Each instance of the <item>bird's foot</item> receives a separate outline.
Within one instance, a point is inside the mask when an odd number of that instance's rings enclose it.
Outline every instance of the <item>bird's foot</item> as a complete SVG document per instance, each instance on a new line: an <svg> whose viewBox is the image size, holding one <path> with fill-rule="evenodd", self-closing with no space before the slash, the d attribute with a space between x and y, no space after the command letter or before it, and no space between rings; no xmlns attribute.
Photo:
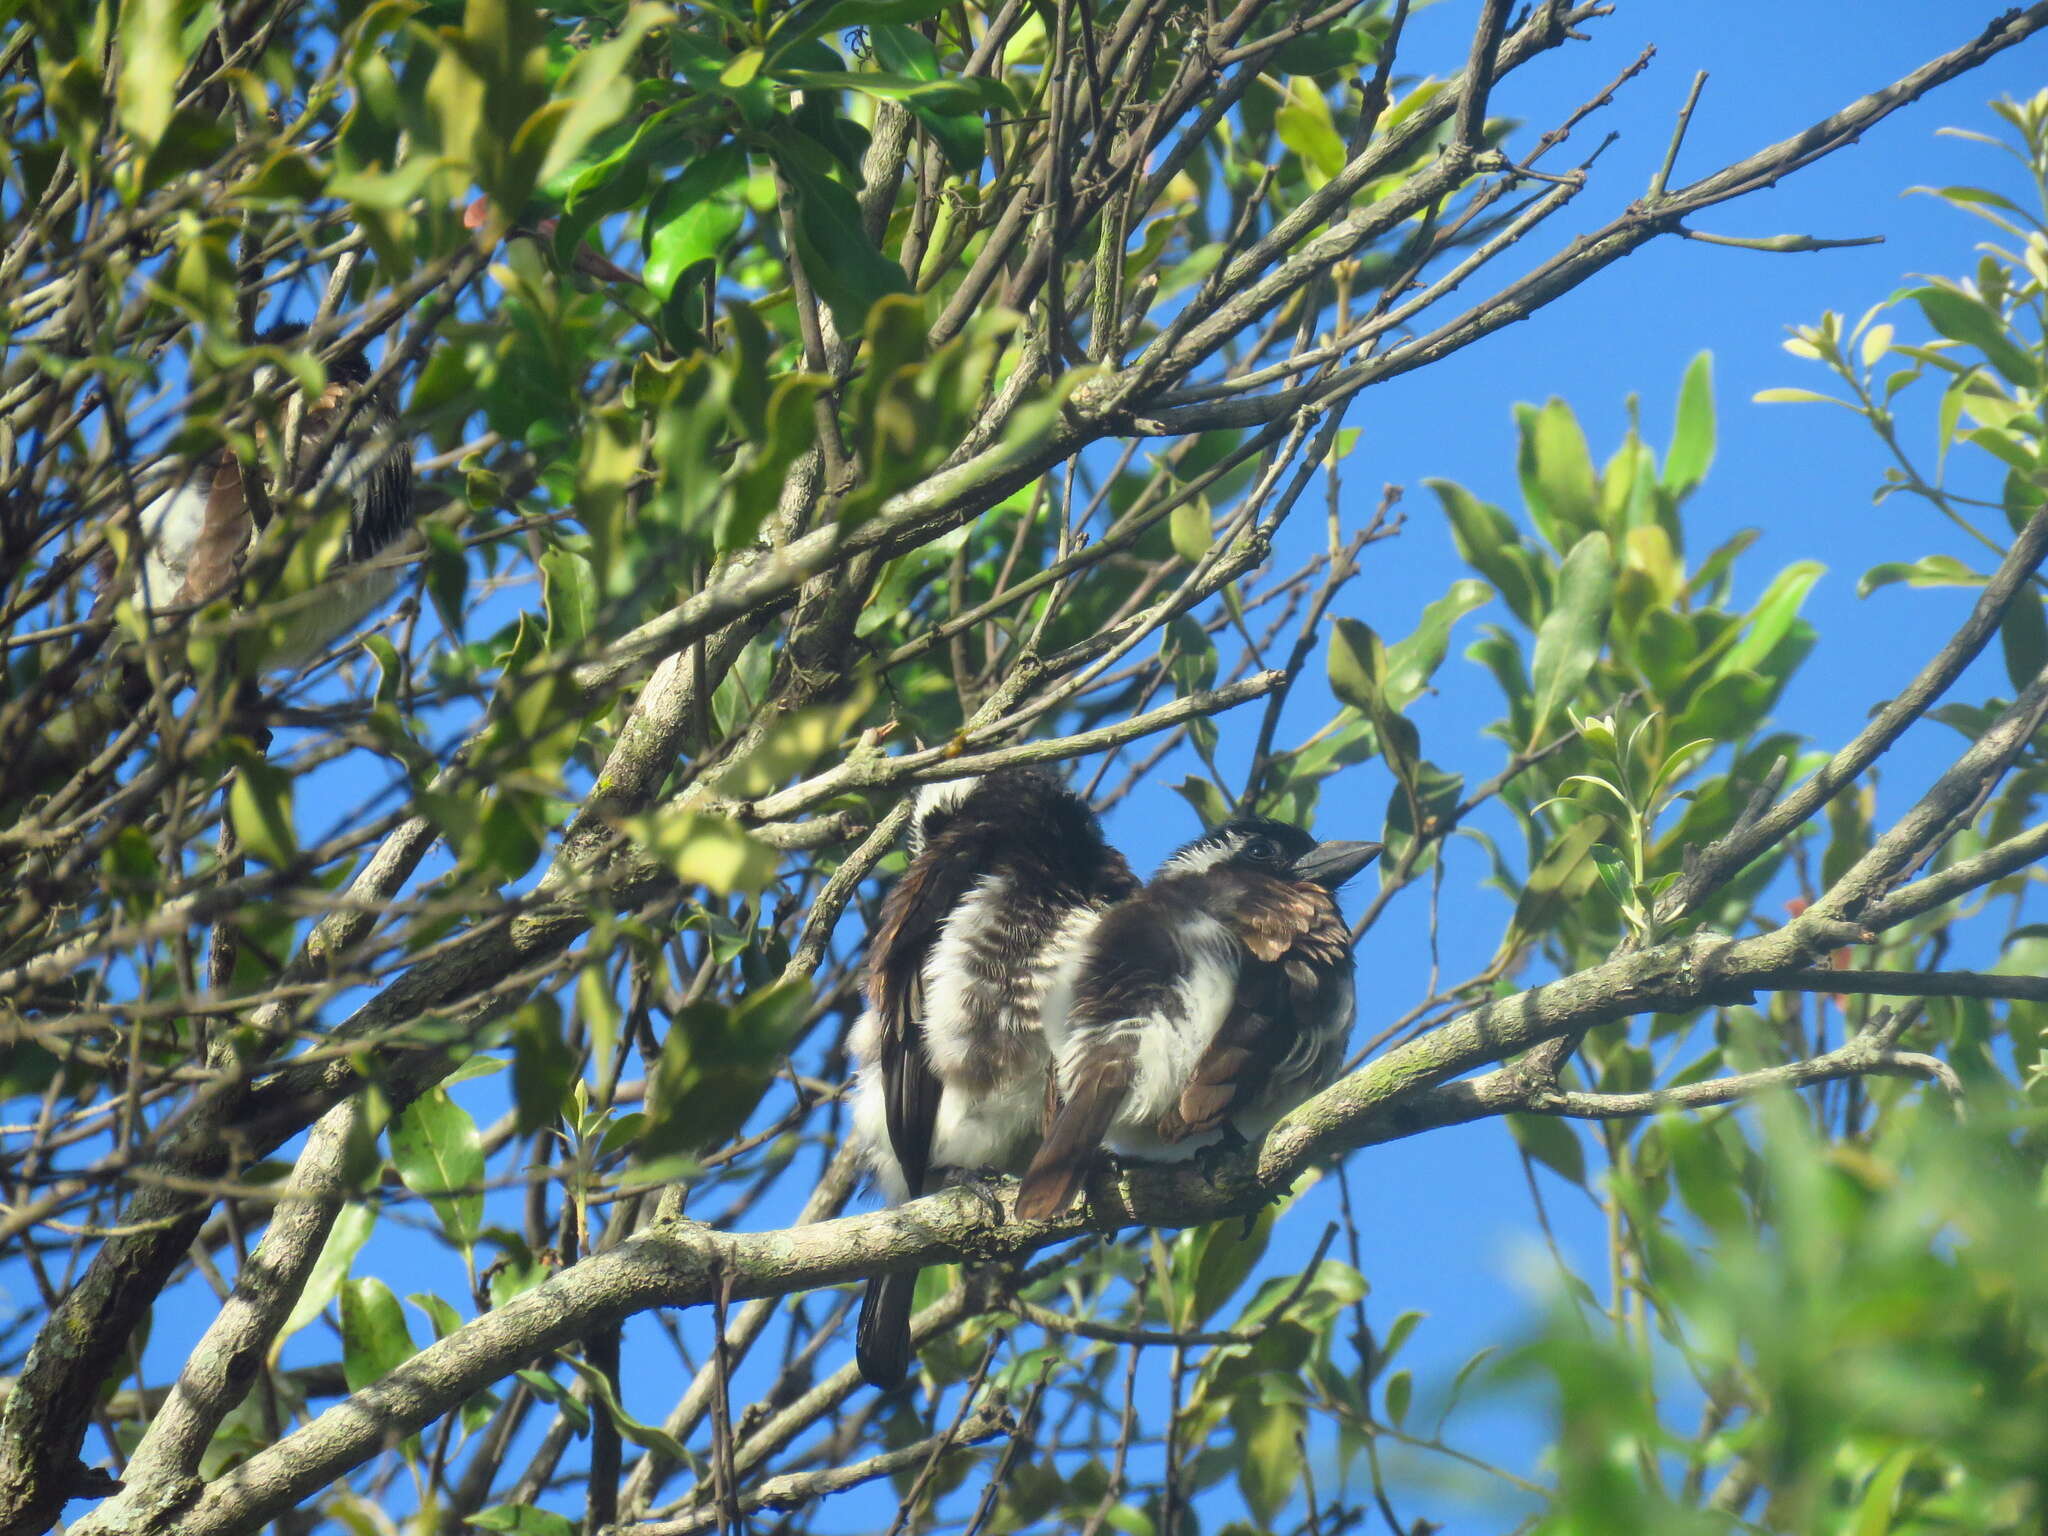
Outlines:
<svg viewBox="0 0 2048 1536"><path fill-rule="evenodd" d="M1192 1159L1203 1180L1214 1188L1223 1174L1233 1171L1249 1144L1231 1123L1225 1122L1221 1128L1217 1140L1207 1143L1195 1151Z"/></svg>
<svg viewBox="0 0 2048 1536"><path fill-rule="evenodd" d="M992 1223L1000 1225L1006 1220L1005 1207L997 1185L1008 1176L1004 1170L991 1166L974 1169L956 1169L951 1172L948 1181L951 1186L965 1190L982 1206Z"/></svg>

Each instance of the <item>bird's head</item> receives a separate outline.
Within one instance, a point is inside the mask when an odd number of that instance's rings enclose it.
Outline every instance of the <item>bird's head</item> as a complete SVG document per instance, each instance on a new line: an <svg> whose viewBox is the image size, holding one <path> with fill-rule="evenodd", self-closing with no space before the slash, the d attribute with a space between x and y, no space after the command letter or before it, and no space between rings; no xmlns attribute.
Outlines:
<svg viewBox="0 0 2048 1536"><path fill-rule="evenodd" d="M1313 883L1333 892L1375 860L1382 851L1381 843L1337 840L1320 842L1298 826L1269 818L1247 816L1228 821L1179 849L1161 870L1162 875L1204 873L1226 869L1261 874L1292 881Z"/></svg>
<svg viewBox="0 0 2048 1536"><path fill-rule="evenodd" d="M1137 886L1122 855L1106 842L1098 819L1086 800L1054 774L1033 767L1005 766L981 775L923 785L913 801L909 846L913 859L930 850L968 861L982 873L1004 872L1047 889L1074 888L1096 899L1119 899Z"/></svg>

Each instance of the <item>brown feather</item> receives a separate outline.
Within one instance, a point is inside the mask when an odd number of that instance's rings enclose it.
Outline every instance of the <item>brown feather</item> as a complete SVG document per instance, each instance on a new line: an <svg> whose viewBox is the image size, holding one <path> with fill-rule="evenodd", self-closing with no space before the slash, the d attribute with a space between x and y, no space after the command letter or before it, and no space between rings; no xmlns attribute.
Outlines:
<svg viewBox="0 0 2048 1536"><path fill-rule="evenodd" d="M1016 1210L1022 1219L1043 1220L1059 1214L1072 1203L1096 1157L1103 1138L1131 1084L1135 1064L1128 1055L1114 1053L1089 1062L1070 1085L1065 1101L1022 1179Z"/></svg>
<svg viewBox="0 0 2048 1536"><path fill-rule="evenodd" d="M188 560L185 577L173 601L180 607L201 605L227 593L238 578L253 531L245 502L239 461L232 455L223 453L216 462L199 533Z"/></svg>
<svg viewBox="0 0 2048 1536"><path fill-rule="evenodd" d="M1218 1130L1238 1109L1256 1104L1268 1089L1274 1068L1286 1058L1299 1032L1298 1016L1315 1010L1325 980L1348 969L1349 935L1332 895L1321 887L1258 876L1248 879L1243 897L1224 919L1247 949L1230 1009L1176 1101L1154 1130L1169 1143Z"/></svg>

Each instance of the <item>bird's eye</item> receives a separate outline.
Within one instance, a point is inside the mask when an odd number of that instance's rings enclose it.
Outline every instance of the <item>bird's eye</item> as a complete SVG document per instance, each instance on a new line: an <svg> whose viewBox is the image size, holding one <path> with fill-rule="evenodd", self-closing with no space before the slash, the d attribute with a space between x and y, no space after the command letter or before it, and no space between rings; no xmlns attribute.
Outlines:
<svg viewBox="0 0 2048 1536"><path fill-rule="evenodd" d="M1255 836L1247 842L1243 851L1246 857L1256 862L1271 862L1277 859L1279 850L1271 840L1262 836Z"/></svg>

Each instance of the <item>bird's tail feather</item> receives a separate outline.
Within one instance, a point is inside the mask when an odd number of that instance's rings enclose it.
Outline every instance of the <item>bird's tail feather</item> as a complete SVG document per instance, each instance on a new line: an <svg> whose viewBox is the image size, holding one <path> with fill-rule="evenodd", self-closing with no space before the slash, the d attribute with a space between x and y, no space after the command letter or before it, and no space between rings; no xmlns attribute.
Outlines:
<svg viewBox="0 0 2048 1536"><path fill-rule="evenodd" d="M1116 1055L1090 1063L1077 1075L1023 1179L1015 1210L1022 1219L1041 1220L1057 1215L1072 1203L1100 1148L1103 1139L1129 1091L1135 1063L1126 1055Z"/></svg>
<svg viewBox="0 0 2048 1536"><path fill-rule="evenodd" d="M863 1297L856 1332L856 1356L861 1375L870 1385L887 1390L900 1384L907 1374L911 1357L910 1326L917 1271L884 1274L870 1279Z"/></svg>

